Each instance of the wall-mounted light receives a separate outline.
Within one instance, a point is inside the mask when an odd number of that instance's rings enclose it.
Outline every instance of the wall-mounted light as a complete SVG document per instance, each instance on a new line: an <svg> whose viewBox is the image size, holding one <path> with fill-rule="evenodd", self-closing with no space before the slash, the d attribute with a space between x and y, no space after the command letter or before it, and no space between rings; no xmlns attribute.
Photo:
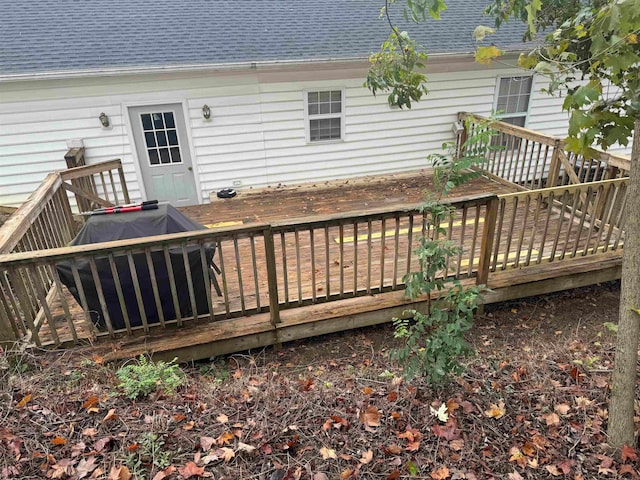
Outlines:
<svg viewBox="0 0 640 480"><path fill-rule="evenodd" d="M211 117L211 111L210 107L206 104L202 107L202 114L204 119L209 120Z"/></svg>
<svg viewBox="0 0 640 480"><path fill-rule="evenodd" d="M106 128L110 126L110 120L108 116L108 115L103 112L99 115L99 119L102 125L102 126Z"/></svg>
<svg viewBox="0 0 640 480"><path fill-rule="evenodd" d="M455 121L452 126L452 131L453 133L456 137L460 135L464 132L464 126L462 122L460 121Z"/></svg>

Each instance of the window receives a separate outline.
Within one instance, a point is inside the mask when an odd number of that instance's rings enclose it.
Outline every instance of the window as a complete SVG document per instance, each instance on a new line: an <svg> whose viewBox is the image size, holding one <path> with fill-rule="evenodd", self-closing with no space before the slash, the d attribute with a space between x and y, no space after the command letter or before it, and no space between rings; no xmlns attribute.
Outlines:
<svg viewBox="0 0 640 480"><path fill-rule="evenodd" d="M140 119L141 119L148 157L150 165L155 165L177 163L182 163L178 138L173 112L159 112L155 113L147 113L141 114Z"/></svg>
<svg viewBox="0 0 640 480"><path fill-rule="evenodd" d="M497 118L503 121L517 126L524 127L526 122L532 86L532 76L518 76L514 77L505 77L499 79L498 91L495 108Z"/></svg>
<svg viewBox="0 0 640 480"><path fill-rule="evenodd" d="M308 142L318 142L335 140L339 140L343 138L343 110L342 106L343 94L342 90L334 90L330 91L311 91L306 93L306 110L308 121Z"/></svg>

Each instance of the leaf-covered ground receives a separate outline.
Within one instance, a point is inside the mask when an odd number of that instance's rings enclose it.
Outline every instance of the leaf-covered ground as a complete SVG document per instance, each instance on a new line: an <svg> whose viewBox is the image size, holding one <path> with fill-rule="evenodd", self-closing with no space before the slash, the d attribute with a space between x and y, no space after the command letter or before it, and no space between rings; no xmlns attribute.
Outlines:
<svg viewBox="0 0 640 480"><path fill-rule="evenodd" d="M432 390L419 382L405 383L397 366L389 363L387 354L394 343L390 326L344 333L286 345L279 352L269 349L230 356L183 367L188 374L187 384L174 395L156 394L139 401L129 400L119 388L114 365L105 365L101 359L62 353L25 352L12 358L0 356L0 478L115 479L181 479L192 478L290 480L359 479L547 479L639 478L637 450L632 445L615 452L606 447L607 401L615 338L612 330L617 318L618 285L614 283L489 307L468 337L476 349L465 374L444 389Z"/></svg>

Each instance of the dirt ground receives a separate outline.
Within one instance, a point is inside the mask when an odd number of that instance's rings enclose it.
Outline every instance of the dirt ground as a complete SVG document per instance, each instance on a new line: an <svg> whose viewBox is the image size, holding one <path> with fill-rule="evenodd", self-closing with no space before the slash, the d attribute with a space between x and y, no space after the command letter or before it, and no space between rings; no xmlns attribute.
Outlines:
<svg viewBox="0 0 640 480"><path fill-rule="evenodd" d="M445 387L433 389L418 380L406 382L388 354L395 344L390 324L285 344L281 350L263 349L181 366L187 375L185 384L174 393L157 392L135 401L125 397L115 375L118 365L105 365L100 358L82 358L67 352L28 352L0 358L0 478L29 478L181 479L196 478L276 480L379 479L549 479L640 478L636 445L615 452L606 446L607 407L614 346L620 285L616 282L489 306L467 337L476 353L465 360L466 372Z"/></svg>

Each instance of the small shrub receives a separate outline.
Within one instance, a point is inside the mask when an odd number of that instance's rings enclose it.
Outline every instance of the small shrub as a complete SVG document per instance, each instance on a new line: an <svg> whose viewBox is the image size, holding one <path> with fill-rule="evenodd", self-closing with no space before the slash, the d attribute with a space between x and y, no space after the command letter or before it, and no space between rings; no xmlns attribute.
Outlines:
<svg viewBox="0 0 640 480"><path fill-rule="evenodd" d="M121 382L119 386L129 398L134 399L147 396L155 391L162 390L167 394L171 394L180 386L185 382L185 375L177 364L175 359L168 363L162 361L154 363L141 355L137 364L130 364L122 367L115 373Z"/></svg>
<svg viewBox="0 0 640 480"><path fill-rule="evenodd" d="M403 366L405 378L410 379L421 375L429 385L444 383L452 375L462 373L461 358L470 352L471 348L464 339L464 333L471 328L474 314L479 302L482 287L463 287L456 279L444 277L449 260L460 256L462 248L450 239L444 227L456 212L452 207L443 202L443 198L454 188L480 175L480 171L472 168L484 162L487 149L491 149L492 130L485 128L470 136L465 143L460 157L455 144L444 144L445 153L430 156L435 168L434 175L435 191L421 208L427 220L424 234L415 252L420 262L420 271L407 273L404 278L406 296L413 299L421 295L426 295L426 308L424 312L413 310L406 311L404 318L394 318L394 337L404 339L404 345L392 351L392 357Z"/></svg>

